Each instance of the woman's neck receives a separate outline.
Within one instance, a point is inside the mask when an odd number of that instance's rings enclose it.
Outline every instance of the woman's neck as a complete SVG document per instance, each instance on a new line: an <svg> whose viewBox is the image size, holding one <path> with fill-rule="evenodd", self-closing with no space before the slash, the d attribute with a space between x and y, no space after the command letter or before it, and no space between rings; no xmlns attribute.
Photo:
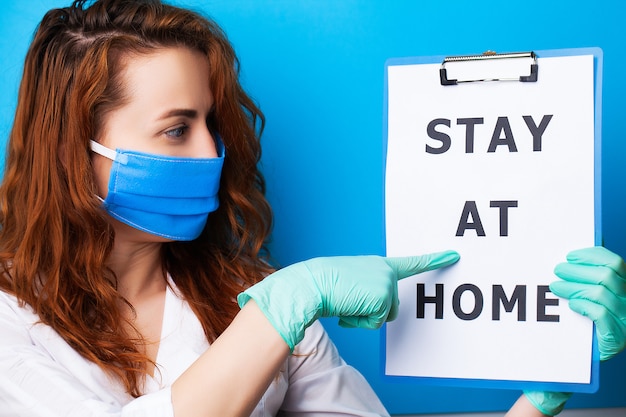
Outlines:
<svg viewBox="0 0 626 417"><path fill-rule="evenodd" d="M160 292L164 290L166 286L166 278L162 269L161 252L161 247L162 243L154 242L121 242L116 240L113 250L109 258L108 266L116 273L118 293L132 304L140 299L154 295L155 292Z"/></svg>

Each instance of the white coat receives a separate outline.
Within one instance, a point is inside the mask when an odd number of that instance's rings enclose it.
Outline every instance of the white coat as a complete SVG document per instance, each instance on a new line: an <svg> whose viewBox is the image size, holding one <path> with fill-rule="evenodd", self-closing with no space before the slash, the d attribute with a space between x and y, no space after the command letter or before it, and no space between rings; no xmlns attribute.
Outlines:
<svg viewBox="0 0 626 417"><path fill-rule="evenodd" d="M125 393L120 383L110 378L98 366L79 355L51 327L37 322L38 318L28 306L20 307L13 296L0 292L0 417L174 417L170 387L180 374L198 358L209 346L199 321L188 305L177 293L175 289L167 289L162 332L157 359L158 371L146 381L145 395L135 399ZM253 417L280 416L389 416L384 407L362 375L344 362L320 323L316 322L307 329L305 337L286 361L279 375L272 383L253 412Z"/></svg>

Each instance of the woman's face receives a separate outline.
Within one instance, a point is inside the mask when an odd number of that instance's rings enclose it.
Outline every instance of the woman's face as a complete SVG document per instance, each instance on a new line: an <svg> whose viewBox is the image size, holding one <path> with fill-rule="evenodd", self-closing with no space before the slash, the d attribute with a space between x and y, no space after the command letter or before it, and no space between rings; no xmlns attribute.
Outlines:
<svg viewBox="0 0 626 417"><path fill-rule="evenodd" d="M102 131L98 132L97 139L102 145L112 149L116 148L170 156L200 158L212 158L217 156L215 141L206 124L206 119L213 106L213 97L209 84L209 66L207 58L200 53L183 47L163 48L147 55L128 57L121 75L126 99L125 104L105 115ZM94 172L99 196L104 199L108 193L108 185L112 160L92 152ZM162 242L166 239L140 231L112 218L117 240L121 239L142 242Z"/></svg>
<svg viewBox="0 0 626 417"><path fill-rule="evenodd" d="M117 148L155 154L183 157L208 158L217 156L215 141L206 124L206 119L213 105L213 96L209 86L209 66L207 58L199 52L182 47L172 47L158 50L148 55L132 56L127 59L122 75L127 100L125 104L109 113L104 120L103 129L98 136L98 142L111 149ZM107 194L109 175L112 161L94 153L93 162L99 195L103 200Z"/></svg>

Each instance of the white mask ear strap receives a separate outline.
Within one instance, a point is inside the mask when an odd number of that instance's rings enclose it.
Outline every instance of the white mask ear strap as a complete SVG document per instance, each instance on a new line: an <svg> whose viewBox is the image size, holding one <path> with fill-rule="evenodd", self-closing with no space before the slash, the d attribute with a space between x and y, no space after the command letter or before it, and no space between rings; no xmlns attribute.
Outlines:
<svg viewBox="0 0 626 417"><path fill-rule="evenodd" d="M116 160L117 152L104 146L99 143L92 140L90 140L90 146L92 151L114 161Z"/></svg>

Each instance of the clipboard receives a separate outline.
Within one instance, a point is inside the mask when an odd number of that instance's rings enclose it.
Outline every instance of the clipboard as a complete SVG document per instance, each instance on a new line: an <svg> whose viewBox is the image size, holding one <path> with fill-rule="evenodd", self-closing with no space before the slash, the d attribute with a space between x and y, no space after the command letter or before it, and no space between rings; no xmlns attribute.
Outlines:
<svg viewBox="0 0 626 417"><path fill-rule="evenodd" d="M585 129L570 135L572 144L580 137L586 151L584 170L585 194L580 196L586 209L581 211L585 226L579 234L573 233L570 246L542 259L543 271L550 265L544 285L536 285L537 296L529 294L536 280L527 286L522 278L499 285L453 274L461 265L408 278L409 283L400 282L400 315L397 320L386 324L381 336L381 373L388 382L485 388L541 390L592 393L599 387L599 353L592 323L570 311L564 299L556 306L546 285L557 278L550 272L557 262L564 262L567 251L586 246L601 245L601 190L600 186L602 51L597 47L497 54L492 52L476 55L391 58L386 62L384 108L385 214L386 256L403 256L457 248L454 243L469 237L471 245L480 246L485 235L496 235L503 243L496 250L505 258L508 244L518 238L536 213L531 213L529 201L542 198L532 193L552 180L552 172L574 170L559 162L555 144L553 150L547 148L558 141L564 160L573 146L548 135L553 131L573 132L571 123L581 122ZM454 335L442 335L433 324L438 309L461 324L457 326L474 326L484 334L493 334L493 324L483 318L490 314L499 331L512 332L534 320L539 324L540 296L547 303L542 306L549 321L555 316L572 328L585 333L583 340L589 340L571 357L584 359L577 372L564 378L555 375L564 366L561 362L554 372L529 371L511 363L512 372L481 372L491 367L506 368L506 353L480 359L476 370L457 372L463 368L473 368L472 359L481 355L480 345L467 337L459 342L471 345L471 354L458 362L447 346L455 343ZM437 187L423 185L454 174L457 166L448 164L445 172L438 172L437 163L414 156L429 153L430 160L446 158L456 150L450 161L475 158L472 168L455 174L471 185L455 189L454 181L443 182L466 203L451 208L446 193L403 199L400 194L415 195ZM560 82L569 87L580 84L580 96L562 97L552 103L555 111L547 110L550 100L543 100L540 105L532 101ZM511 175L511 167L524 168L527 173L543 169L545 180L536 186L525 185L522 172L512 182L511 189L490 183ZM448 216L449 224L421 235L423 221L414 220L418 213L429 213L436 218L440 212ZM512 361L530 361L523 355L524 343L510 349ZM587 105L579 117L562 110L574 106L575 100L581 100ZM553 72L565 64L582 68L578 78L574 74ZM542 342L531 338L533 361L545 355L536 345ZM527 304L520 322L522 304L515 294L523 285ZM436 369L439 351L455 365L443 364L444 372ZM419 210L426 200L443 204L439 209ZM479 105L506 90L506 100ZM539 236L535 245L564 246ZM416 333L442 341L435 343L416 341ZM474 178L478 195L472 196L472 171L483 171ZM528 209L526 220L516 223L515 216ZM444 301L437 305L437 283L442 290ZM485 220L490 211L500 215L494 222ZM516 185L523 189L524 200L515 197ZM399 71L405 71L405 84L397 84ZM428 70L428 79L411 79L413 69L419 78ZM459 102L453 101L465 94L476 99ZM432 315L430 323L420 323L421 315ZM517 134L524 122L531 133ZM481 193L483 188L493 189L492 198ZM431 89L420 88L426 83L436 86ZM499 107L498 117L493 116L493 107ZM406 143L407 147L394 148L397 143ZM558 196L559 188L552 188L552 195ZM460 249L462 263L468 259ZM478 302L483 302L480 311L476 314ZM571 117L569 128L563 121ZM484 328L475 324L482 319ZM556 165L550 169L551 157ZM491 109L486 115L480 110ZM552 229L546 228L546 238ZM440 344L442 349L430 346Z"/></svg>

